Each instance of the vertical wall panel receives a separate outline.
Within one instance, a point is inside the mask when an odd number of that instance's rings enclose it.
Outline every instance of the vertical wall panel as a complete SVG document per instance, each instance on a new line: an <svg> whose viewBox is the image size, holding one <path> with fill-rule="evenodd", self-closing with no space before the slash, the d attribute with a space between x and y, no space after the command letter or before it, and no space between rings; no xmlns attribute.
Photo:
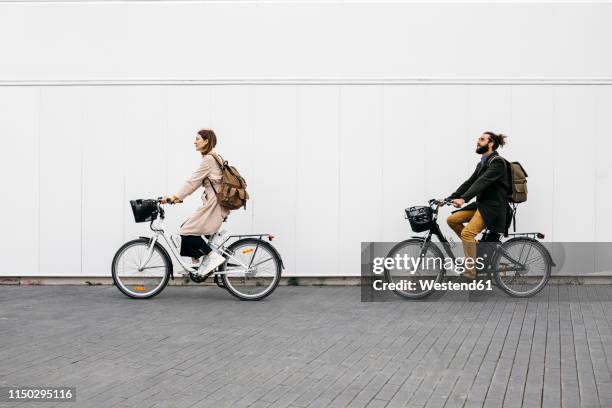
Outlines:
<svg viewBox="0 0 612 408"><path fill-rule="evenodd" d="M595 164L596 150L590 140L596 140L595 133L595 111L593 87L585 86L561 86L556 88L555 97L554 179L553 209L554 241L559 242L593 242L595 235L595 173ZM579 271L585 274L592 274L595 270L595 248L581 247L579 253L576 245L566 246L565 263L559 273L564 274Z"/></svg>
<svg viewBox="0 0 612 408"><path fill-rule="evenodd" d="M297 140L296 237L295 273L299 275L312 275L321 276L338 274L338 239L339 193L340 189L339 174L339 86L298 86L298 136Z"/></svg>
<svg viewBox="0 0 612 408"><path fill-rule="evenodd" d="M612 86L605 86L594 89L595 97L595 127L593 135L586 135L583 140L594 141L592 142L586 142L585 150L595 149L595 166L596 170L595 181L595 240L612 242L612 214L610 210L612 206L612 159L611 155L612 149Z"/></svg>
<svg viewBox="0 0 612 408"><path fill-rule="evenodd" d="M554 213L553 217L554 231L554 239L559 242L578 241L594 241L595 225L594 213L596 208L595 201L595 172L596 142L591 144L591 140L596 141L594 115L594 88L586 86L561 86L556 89L555 104L554 174ZM582 216L576 220L578 207Z"/></svg>
<svg viewBox="0 0 612 408"><path fill-rule="evenodd" d="M253 148L252 152L255 162L252 176L252 207L254 218L253 232L274 233L278 238L275 244L282 253L288 273L293 274L295 270L296 167L296 140L297 136L296 113L296 103L297 95L295 86L256 87L253 97Z"/></svg>
<svg viewBox="0 0 612 408"><path fill-rule="evenodd" d="M342 86L341 90L340 135L340 212L339 233L340 263L338 271L339 275L358 275L360 271L360 241L382 241L382 204L384 199L382 195L382 149L381 136L383 128L383 86Z"/></svg>
<svg viewBox="0 0 612 408"><path fill-rule="evenodd" d="M82 176L82 145L90 129L83 127L83 91L79 88L43 87L41 91L40 116L40 268L42 275L65 276L77 276L82 274L81 259Z"/></svg>
<svg viewBox="0 0 612 408"><path fill-rule="evenodd" d="M511 107L512 91L510 86L494 85L484 86L469 86L468 89L469 94L468 99L468 134L467 138L470 144L469 148L464 149L464 153L468 158L472 166L471 170L472 172L481 158L479 154L475 153L476 144L477 140L483 132L488 131L499 133L509 134L510 130L511 116ZM511 152L505 148L498 148L499 155L505 156ZM472 174L467 172L466 178Z"/></svg>
<svg viewBox="0 0 612 408"><path fill-rule="evenodd" d="M427 205L427 200L433 198L443 198L449 195L472 174L479 158L474 153L476 135L468 133L468 88L464 86L435 86L427 88L426 97L426 128L427 142L425 150L426 161L422 175L426 182L425 196L422 201L423 205ZM451 210L448 206L440 210L440 225L445 235L457 241L458 239L446 224L446 218Z"/></svg>
<svg viewBox="0 0 612 408"><path fill-rule="evenodd" d="M509 161L519 161L525 168L528 174L528 200L518 206L516 217L517 231L535 231L544 233L548 241L554 240L553 216L555 203L553 199L554 161L554 88L549 86L534 86L530 87L516 86L512 88L512 122L508 132L509 137L507 146L500 151Z"/></svg>
<svg viewBox="0 0 612 408"><path fill-rule="evenodd" d="M612 85L594 88L595 98L595 129L593 137L588 139L594 139L595 157L595 166L596 170L595 181L595 242L612 242L612 215L610 210L612 201L612 160L609 155L612 150ZM612 273L610 269L612 262L612 253L604 246L597 245L595 253L595 272L608 274Z"/></svg>
<svg viewBox="0 0 612 408"><path fill-rule="evenodd" d="M167 152L167 184L165 190L168 195L174 194L198 167L202 159L201 154L195 150L194 141L198 130L210 127L210 108L211 92L210 87L198 86L178 86L167 88ZM189 197L181 204L170 207L167 216L167 227L172 233L176 232L179 226L202 204L201 196L204 191L200 188Z"/></svg>
<svg viewBox="0 0 612 408"><path fill-rule="evenodd" d="M0 166L0 183L3 197L0 201L0 249L2 261L0 275L39 275L39 150L38 119L39 89L32 87L1 87L0 92L0 138L2 142Z"/></svg>
<svg viewBox="0 0 612 408"><path fill-rule="evenodd" d="M426 134L426 112L425 108L426 92L426 86L384 86L384 117L381 141L383 150L382 193L383 218L382 231L382 241L399 241L407 238L413 234L405 215L405 208L416 205L423 205L426 199L425 188L426 181L422 171L428 158L425 153L426 146L430 141Z"/></svg>
<svg viewBox="0 0 612 408"><path fill-rule="evenodd" d="M254 87L229 85L211 87L211 114L210 123L218 137L218 146L217 151L232 165L236 166L247 182L247 191L254 196L257 192L252 190L251 184L254 173L254 165L259 159L254 155L252 138L250 102L250 96L253 92ZM247 205L247 211L242 210L231 212L226 223L221 227L232 234L249 233L253 232L253 200L248 200Z"/></svg>
<svg viewBox="0 0 612 408"><path fill-rule="evenodd" d="M83 274L87 276L110 276L110 268L113 255L124 241L124 235L126 197L124 193L125 183L125 148L126 136L124 132L126 96L126 88L120 87L85 87L83 126L86 130L82 136L83 155L82 224L82 266Z"/></svg>
<svg viewBox="0 0 612 408"><path fill-rule="evenodd" d="M125 89L125 95L123 115L125 119L123 132L125 136L124 143L126 153L124 159L125 173L125 198L123 203L125 226L124 240L129 240L150 233L148 222L135 224L132 211L128 201L139 198L148 199L165 195L167 168L167 130L166 91L163 87L129 87ZM169 209L167 218L175 220L174 214Z"/></svg>
<svg viewBox="0 0 612 408"><path fill-rule="evenodd" d="M497 133L502 133L508 135L510 131L512 90L510 86L494 85L483 86L469 86L468 89L469 94L468 99L468 137L470 147L464 150L464 154L469 158L472 166L471 170L472 172L481 158L479 154L475 153L476 144L477 140L483 132L490 131ZM503 147L497 149L499 154L505 157L512 152ZM512 140L508 138L508 148Z"/></svg>

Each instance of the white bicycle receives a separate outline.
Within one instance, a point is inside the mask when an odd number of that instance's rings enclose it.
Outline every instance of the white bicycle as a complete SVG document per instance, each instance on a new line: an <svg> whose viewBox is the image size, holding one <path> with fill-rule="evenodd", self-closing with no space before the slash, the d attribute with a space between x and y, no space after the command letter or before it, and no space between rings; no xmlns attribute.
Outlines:
<svg viewBox="0 0 612 408"><path fill-rule="evenodd" d="M206 275L202 275L197 272L205 257L197 264L189 264L184 262L179 254L180 246L166 229L164 224L165 214L164 205L159 198L153 199L131 201L136 222L149 222L154 235L150 237L140 237L126 243L117 250L112 262L112 273L113 281L120 291L129 297L141 299L150 298L158 294L166 287L170 278L174 279L173 264L167 249L159 242L161 238L183 269L180 273L199 283L203 282L211 276L216 284L242 300L260 300L272 293L279 283L284 265L278 252L270 243L274 237L270 234L230 235L224 238L217 233L209 238L208 244L212 249L226 258L225 262L216 269Z"/></svg>

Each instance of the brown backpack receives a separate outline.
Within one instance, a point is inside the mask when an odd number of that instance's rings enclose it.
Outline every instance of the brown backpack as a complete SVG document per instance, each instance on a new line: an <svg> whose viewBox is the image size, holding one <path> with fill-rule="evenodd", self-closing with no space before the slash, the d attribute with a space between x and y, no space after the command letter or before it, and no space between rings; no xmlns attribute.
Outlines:
<svg viewBox="0 0 612 408"><path fill-rule="evenodd" d="M491 159L491 161L498 158L504 160L508 171L508 179L510 186L510 190L508 193L508 202L516 204L524 202L527 200L527 173L519 162L511 162L500 156L496 156Z"/></svg>
<svg viewBox="0 0 612 408"><path fill-rule="evenodd" d="M508 200L513 203L521 203L526 201L528 192L527 187L527 173L519 162L508 162L508 167L510 172L511 190L511 194Z"/></svg>
<svg viewBox="0 0 612 408"><path fill-rule="evenodd" d="M246 190L247 185L244 179L235 167L229 166L227 161L220 160L218 156L214 154L211 154L220 166L222 171L222 177L219 191L216 190L211 180L207 177L211 186L217 197L217 200L220 206L229 210L234 210L243 207L246 209L246 201L248 200L249 196Z"/></svg>

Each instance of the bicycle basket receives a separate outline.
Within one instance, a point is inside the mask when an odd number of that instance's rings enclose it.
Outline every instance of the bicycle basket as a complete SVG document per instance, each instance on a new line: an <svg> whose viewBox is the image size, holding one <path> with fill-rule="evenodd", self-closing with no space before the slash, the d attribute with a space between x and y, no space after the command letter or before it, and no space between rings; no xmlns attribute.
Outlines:
<svg viewBox="0 0 612 408"><path fill-rule="evenodd" d="M131 200L130 202L134 217L136 223L145 222L151 221L156 219L158 215L158 210L157 201L152 199L139 199L135 200Z"/></svg>
<svg viewBox="0 0 612 408"><path fill-rule="evenodd" d="M412 229L415 232L422 232L430 229L433 225L433 211L431 207L425 206L416 206L405 209L406 213Z"/></svg>

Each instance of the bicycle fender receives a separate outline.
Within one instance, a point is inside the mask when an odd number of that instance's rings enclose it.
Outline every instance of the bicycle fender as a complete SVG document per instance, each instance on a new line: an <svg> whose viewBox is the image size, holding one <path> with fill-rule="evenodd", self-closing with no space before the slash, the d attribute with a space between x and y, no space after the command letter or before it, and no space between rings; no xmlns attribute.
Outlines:
<svg viewBox="0 0 612 408"><path fill-rule="evenodd" d="M544 245L544 248L545 250L552 267L555 267L556 265L556 264L552 258L552 256L547 248Z"/></svg>
<svg viewBox="0 0 612 408"><path fill-rule="evenodd" d="M270 243L258 238L244 238L242 239L248 240L252 240L259 241L258 245L266 246L266 247L270 248L273 253L277 256L280 261L282 270L283 269L285 269L285 266L281 256L277 249L271 244ZM230 246L237 242L241 241L242 240L238 240L233 242Z"/></svg>
<svg viewBox="0 0 612 408"><path fill-rule="evenodd" d="M173 264L172 260L167 251L159 242L156 242L155 245L166 259L168 261L170 276L172 280L174 280L173 269ZM149 241L149 243L152 239L151 237L141 236L139 238L145 239Z"/></svg>
<svg viewBox="0 0 612 408"><path fill-rule="evenodd" d="M260 239L261 242L272 250L276 255L281 262L281 268L284 269L285 269L285 264L283 261L283 259L277 249L271 243L267 242L262 239Z"/></svg>
<svg viewBox="0 0 612 408"><path fill-rule="evenodd" d="M544 249L546 256L552 267L556 266L556 264L553 260L551 255L549 251L541 242L534 238L528 237L515 237L517 238L526 239L539 244ZM511 238L510 240L503 242L509 242L516 238Z"/></svg>
<svg viewBox="0 0 612 408"><path fill-rule="evenodd" d="M556 266L556 263L553 261L552 256L547 248L541 242L534 238L528 238L531 240L538 243L544 250L549 261L552 267Z"/></svg>
<svg viewBox="0 0 612 408"><path fill-rule="evenodd" d="M266 243L274 252L278 257L281 263L281 267L284 271L285 268L283 260L280 254L274 246L268 243ZM264 241L263 241L264 243L266 242Z"/></svg>

